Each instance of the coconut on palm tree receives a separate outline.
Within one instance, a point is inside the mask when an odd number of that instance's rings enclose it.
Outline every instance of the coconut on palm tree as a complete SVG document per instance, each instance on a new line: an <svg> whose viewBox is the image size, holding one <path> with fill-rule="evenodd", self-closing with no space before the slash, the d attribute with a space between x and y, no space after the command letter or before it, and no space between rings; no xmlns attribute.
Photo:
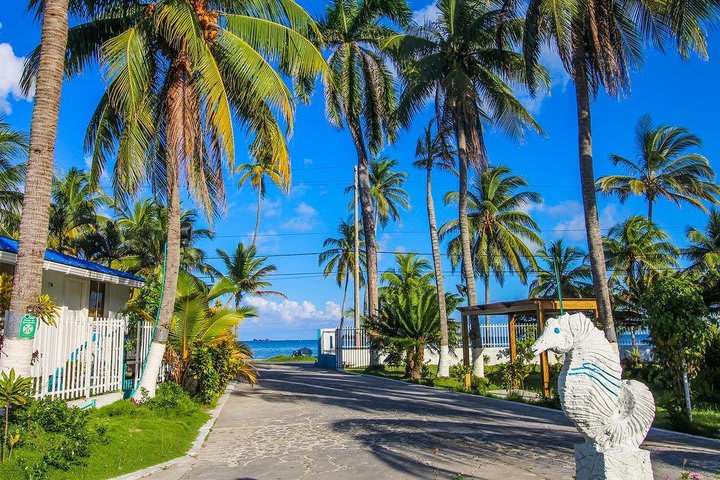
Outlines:
<svg viewBox="0 0 720 480"><path fill-rule="evenodd" d="M295 99L285 79L302 80L295 83L300 89L327 67L314 41L319 41L320 35L311 17L292 0L270 0L260 7L254 2L207 0L164 0L147 5L126 3L69 30L67 56L72 59L65 73L71 75L97 59L103 64L107 87L91 120L86 141L93 162L92 177L96 182L111 158L117 154L113 173L116 198L123 198L136 192L142 183L149 181L157 195L165 199L167 206L167 267L159 323L136 398L144 388L153 397L174 303L176 280L180 266L180 184L183 180L210 218L224 206L223 165L233 168L235 154L233 116L251 133L250 151L254 156L267 155L283 174L289 173L290 161L285 137L293 126ZM34 53L27 63L32 69L35 57Z"/></svg>
<svg viewBox="0 0 720 480"><path fill-rule="evenodd" d="M290 187L289 177L284 176L282 172L273 163L271 158L262 156L255 159L254 163L246 163L238 166L236 171L242 174L238 183L240 189L245 183L249 182L252 187L257 193L257 203L255 227L251 245L256 245L260 222L262 201L265 197L266 191L266 178L285 191Z"/></svg>
<svg viewBox="0 0 720 480"><path fill-rule="evenodd" d="M324 240L323 245L324 250L318 255L318 265L324 265L323 272L324 278L334 275L338 286L344 289L342 297L339 328L343 328L346 311L345 310L349 281L354 272L356 259L354 246L355 238L355 226L349 221L341 219L338 229L339 237L331 237ZM364 287L364 278L363 271L365 267L364 236L361 230L358 235L360 244L359 249L360 262L358 266L360 272L358 289Z"/></svg>
<svg viewBox="0 0 720 480"><path fill-rule="evenodd" d="M631 195L643 196L648 206L647 219L652 222L654 203L662 197L677 204L687 203L706 211L703 200L714 204L720 203L720 187L714 182L715 174L708 159L699 153L689 150L698 149L702 144L700 138L681 127L667 126L654 126L649 115L644 115L637 124L635 143L638 153L636 161L614 154L610 157L613 164L627 171L626 175L610 175L599 178L596 183L598 189L604 193L616 195L622 203Z"/></svg>
<svg viewBox="0 0 720 480"><path fill-rule="evenodd" d="M285 298L284 293L266 289L272 285L267 276L272 274L278 269L274 264L267 264L268 257L258 256L255 245L247 247L239 242L232 256L222 249L215 250L225 266L225 272L214 271L216 275L227 280L237 287L234 293L234 300L236 308L240 308L243 298L248 295L255 296L276 296Z"/></svg>
<svg viewBox="0 0 720 480"><path fill-rule="evenodd" d="M379 48L382 40L398 32L393 26L407 27L412 13L405 0L334 0L328 5L324 17L318 22L329 52L328 61L332 76L325 85L325 103L329 121L337 127L348 126L357 154L358 184L366 251L368 308L371 316L377 314L378 298L378 265L375 216L370 177L370 155L378 153L386 141L394 135L394 127L391 114L395 106L395 88L393 74Z"/></svg>
<svg viewBox="0 0 720 480"><path fill-rule="evenodd" d="M522 34L522 24L514 19L509 19L493 4L468 0L440 0L437 5L439 17L425 25L414 28L410 34L389 37L382 46L400 65L405 88L399 102L396 117L401 126L408 127L416 113L423 109L427 101L434 100L438 125L453 132L458 155L459 192L458 201L458 225L462 260L462 270L467 286L470 304L477 304L468 218L468 186L469 170L472 166L483 167L487 165L484 137L484 125L491 125L515 137L521 137L526 127L540 131L538 125L516 97L513 87L521 87L528 77L523 56L516 51L517 38ZM473 346L473 366L475 374L481 375L483 367L478 318L472 317L471 322L471 338ZM540 70L533 70L534 83L548 83L547 74Z"/></svg>
<svg viewBox="0 0 720 480"><path fill-rule="evenodd" d="M586 253L575 247L565 245L562 238L550 243L547 247L536 252L536 258L540 260L535 270L535 278L529 286L529 297L549 297L556 298L558 294L558 278L563 297L576 298L589 297L592 293L591 272Z"/></svg>
<svg viewBox="0 0 720 480"><path fill-rule="evenodd" d="M558 2L551 0L531 0L524 5L510 0L503 0L503 9L511 12L519 7L525 10L525 26L523 34L523 52L526 58L528 75L538 67L542 47L549 44L558 54L565 69L574 82L577 110L579 166L586 232L595 295L606 338L612 343L618 343L614 326L597 205L593 159L591 116L591 101L602 88L610 96L617 96L630 91L630 69L642 62L644 40L648 39L655 44L663 44L671 35L676 40L679 51L684 58L692 51L707 56L704 22L713 20L717 7L709 2L689 3L676 0L664 2L639 3L631 0L620 0L610 3L573 0ZM531 76L527 83L532 86L534 82Z"/></svg>
<svg viewBox="0 0 720 480"><path fill-rule="evenodd" d="M416 150L416 160L413 165L426 171L426 200L436 288L438 297L440 321L440 347L437 377L442 378L449 377L449 347L448 322L445 304L445 297L444 280L438 234L438 230L433 199L431 178L433 169L447 170L454 171L452 164L452 159L455 153L446 138L448 133L441 130L433 133L433 122L432 120L424 130L423 136L418 139Z"/></svg>

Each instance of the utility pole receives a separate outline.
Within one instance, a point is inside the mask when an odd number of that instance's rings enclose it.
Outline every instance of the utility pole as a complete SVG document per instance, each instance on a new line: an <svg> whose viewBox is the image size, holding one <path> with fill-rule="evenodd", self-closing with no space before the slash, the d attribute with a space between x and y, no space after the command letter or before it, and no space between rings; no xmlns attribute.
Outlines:
<svg viewBox="0 0 720 480"><path fill-rule="evenodd" d="M358 169L356 165L354 168L354 259L355 257L354 266L354 326L356 329L360 328L360 296L359 285L360 273L359 234L358 205Z"/></svg>

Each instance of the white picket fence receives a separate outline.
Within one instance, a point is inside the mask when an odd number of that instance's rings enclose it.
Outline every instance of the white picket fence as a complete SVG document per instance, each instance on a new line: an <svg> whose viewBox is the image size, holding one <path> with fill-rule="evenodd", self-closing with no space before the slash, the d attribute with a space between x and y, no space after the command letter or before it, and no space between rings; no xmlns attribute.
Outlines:
<svg viewBox="0 0 720 480"><path fill-rule="evenodd" d="M345 327L336 329L335 334L335 342L336 368L341 369L347 367L365 367L370 365L370 344L369 337L366 330L362 328Z"/></svg>
<svg viewBox="0 0 720 480"><path fill-rule="evenodd" d="M480 335L483 346L487 348L508 348L510 344L509 332L507 324L495 324L485 325L481 320L480 329ZM534 339L537 330L536 326L531 324L517 324L515 327L515 334L518 341L527 335L531 335Z"/></svg>
<svg viewBox="0 0 720 480"><path fill-rule="evenodd" d="M34 356L30 374L35 378L35 398L49 397L68 400L90 397L122 389L124 376L124 342L128 321L125 317L109 318L89 318L81 313L63 308L55 327L40 323L33 341Z"/></svg>

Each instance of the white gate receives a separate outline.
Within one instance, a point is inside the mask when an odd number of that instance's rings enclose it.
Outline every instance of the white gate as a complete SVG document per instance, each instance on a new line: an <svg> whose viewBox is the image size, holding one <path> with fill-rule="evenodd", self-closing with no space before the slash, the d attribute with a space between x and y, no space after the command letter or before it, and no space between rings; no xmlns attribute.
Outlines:
<svg viewBox="0 0 720 480"><path fill-rule="evenodd" d="M364 328L345 327L336 329L335 340L336 364L336 368L341 369L347 367L365 367L370 365L370 347L369 336Z"/></svg>

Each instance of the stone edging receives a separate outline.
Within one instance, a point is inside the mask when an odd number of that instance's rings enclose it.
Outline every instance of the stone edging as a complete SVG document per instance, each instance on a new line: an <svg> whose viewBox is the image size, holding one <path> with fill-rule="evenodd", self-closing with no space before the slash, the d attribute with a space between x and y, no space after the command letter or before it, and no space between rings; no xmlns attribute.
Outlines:
<svg viewBox="0 0 720 480"><path fill-rule="evenodd" d="M209 412L211 417L200 429L197 436L188 452L184 455L165 462L113 478L112 480L135 480L147 477L150 475L169 468L187 463L194 459L198 454L200 450L224 406L230 395L238 383L234 381L228 384L223 394L219 399L214 409Z"/></svg>
<svg viewBox="0 0 720 480"><path fill-rule="evenodd" d="M493 401L508 402L525 405L532 408L539 409L562 414L562 410L552 408L525 402L516 402L499 397L484 395L478 395L432 386L413 383L398 379L356 372L339 370L332 370L342 374L370 376L388 381L401 383L407 385L460 395L471 395ZM690 437L695 439L707 441L711 443L716 443L720 445L720 439L708 437L656 427L652 427L652 430L669 434L677 435L683 437Z"/></svg>

